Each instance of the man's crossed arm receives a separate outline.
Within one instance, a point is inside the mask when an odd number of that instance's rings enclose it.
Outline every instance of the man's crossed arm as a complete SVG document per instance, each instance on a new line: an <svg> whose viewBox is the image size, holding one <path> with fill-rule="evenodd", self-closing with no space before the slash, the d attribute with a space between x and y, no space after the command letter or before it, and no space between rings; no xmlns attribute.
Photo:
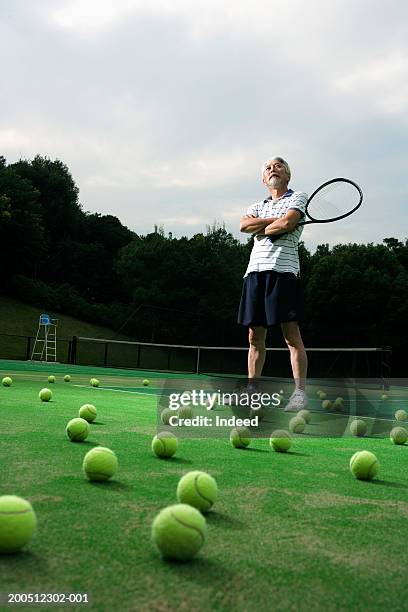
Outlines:
<svg viewBox="0 0 408 612"><path fill-rule="evenodd" d="M245 215L240 220L240 231L246 233L260 235L273 236L293 231L297 226L301 217L301 213L294 209L290 209L283 217L277 218L260 218L253 215Z"/></svg>

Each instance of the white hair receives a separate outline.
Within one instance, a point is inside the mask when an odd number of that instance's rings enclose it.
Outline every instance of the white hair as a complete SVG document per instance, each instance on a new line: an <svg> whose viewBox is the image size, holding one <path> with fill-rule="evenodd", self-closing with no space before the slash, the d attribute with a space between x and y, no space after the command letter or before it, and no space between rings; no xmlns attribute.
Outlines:
<svg viewBox="0 0 408 612"><path fill-rule="evenodd" d="M275 160L280 162L284 167L288 177L288 183L291 177L291 171L288 163L281 157L272 157L262 165L261 173L263 178L263 174L267 166L269 165L270 161L271 161Z"/></svg>

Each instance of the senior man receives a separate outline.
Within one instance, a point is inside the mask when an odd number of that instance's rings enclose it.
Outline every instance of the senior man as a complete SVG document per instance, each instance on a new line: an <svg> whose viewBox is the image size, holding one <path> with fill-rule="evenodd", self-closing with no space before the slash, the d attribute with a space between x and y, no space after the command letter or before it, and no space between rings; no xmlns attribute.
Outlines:
<svg viewBox="0 0 408 612"><path fill-rule="evenodd" d="M262 167L262 180L269 192L269 197L250 206L245 215L240 219L240 231L254 235L254 243L245 275L237 322L249 328L248 375L248 391L256 389L256 380L261 377L266 355L265 343L268 327L280 325L284 339L289 349L295 389L284 410L290 411L298 411L306 407L308 402L305 390L307 371L307 357L298 324L301 307L301 300L299 282L299 263L298 244L303 228L297 224L304 217L307 198L305 193L287 188L292 174L288 163L282 157L276 157L266 161Z"/></svg>

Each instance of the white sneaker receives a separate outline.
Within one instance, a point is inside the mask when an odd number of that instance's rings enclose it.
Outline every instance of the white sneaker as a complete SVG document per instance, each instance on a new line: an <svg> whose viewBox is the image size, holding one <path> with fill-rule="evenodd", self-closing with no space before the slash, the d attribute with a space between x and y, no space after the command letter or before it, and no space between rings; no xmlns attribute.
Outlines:
<svg viewBox="0 0 408 612"><path fill-rule="evenodd" d="M303 409L307 408L308 403L308 399L306 393L300 389L296 389L292 394L289 399L288 403L284 409L284 411L291 412L297 412Z"/></svg>

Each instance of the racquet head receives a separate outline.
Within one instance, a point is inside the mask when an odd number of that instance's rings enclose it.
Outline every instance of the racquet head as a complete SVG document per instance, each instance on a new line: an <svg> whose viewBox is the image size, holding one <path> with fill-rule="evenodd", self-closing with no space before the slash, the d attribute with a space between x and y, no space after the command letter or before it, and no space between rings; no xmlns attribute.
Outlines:
<svg viewBox="0 0 408 612"><path fill-rule="evenodd" d="M363 200L363 195L362 191L358 185L349 179L341 178L335 178L323 184L311 194L306 207L306 215L311 220L304 223L321 223L339 220L352 214L359 208Z"/></svg>

